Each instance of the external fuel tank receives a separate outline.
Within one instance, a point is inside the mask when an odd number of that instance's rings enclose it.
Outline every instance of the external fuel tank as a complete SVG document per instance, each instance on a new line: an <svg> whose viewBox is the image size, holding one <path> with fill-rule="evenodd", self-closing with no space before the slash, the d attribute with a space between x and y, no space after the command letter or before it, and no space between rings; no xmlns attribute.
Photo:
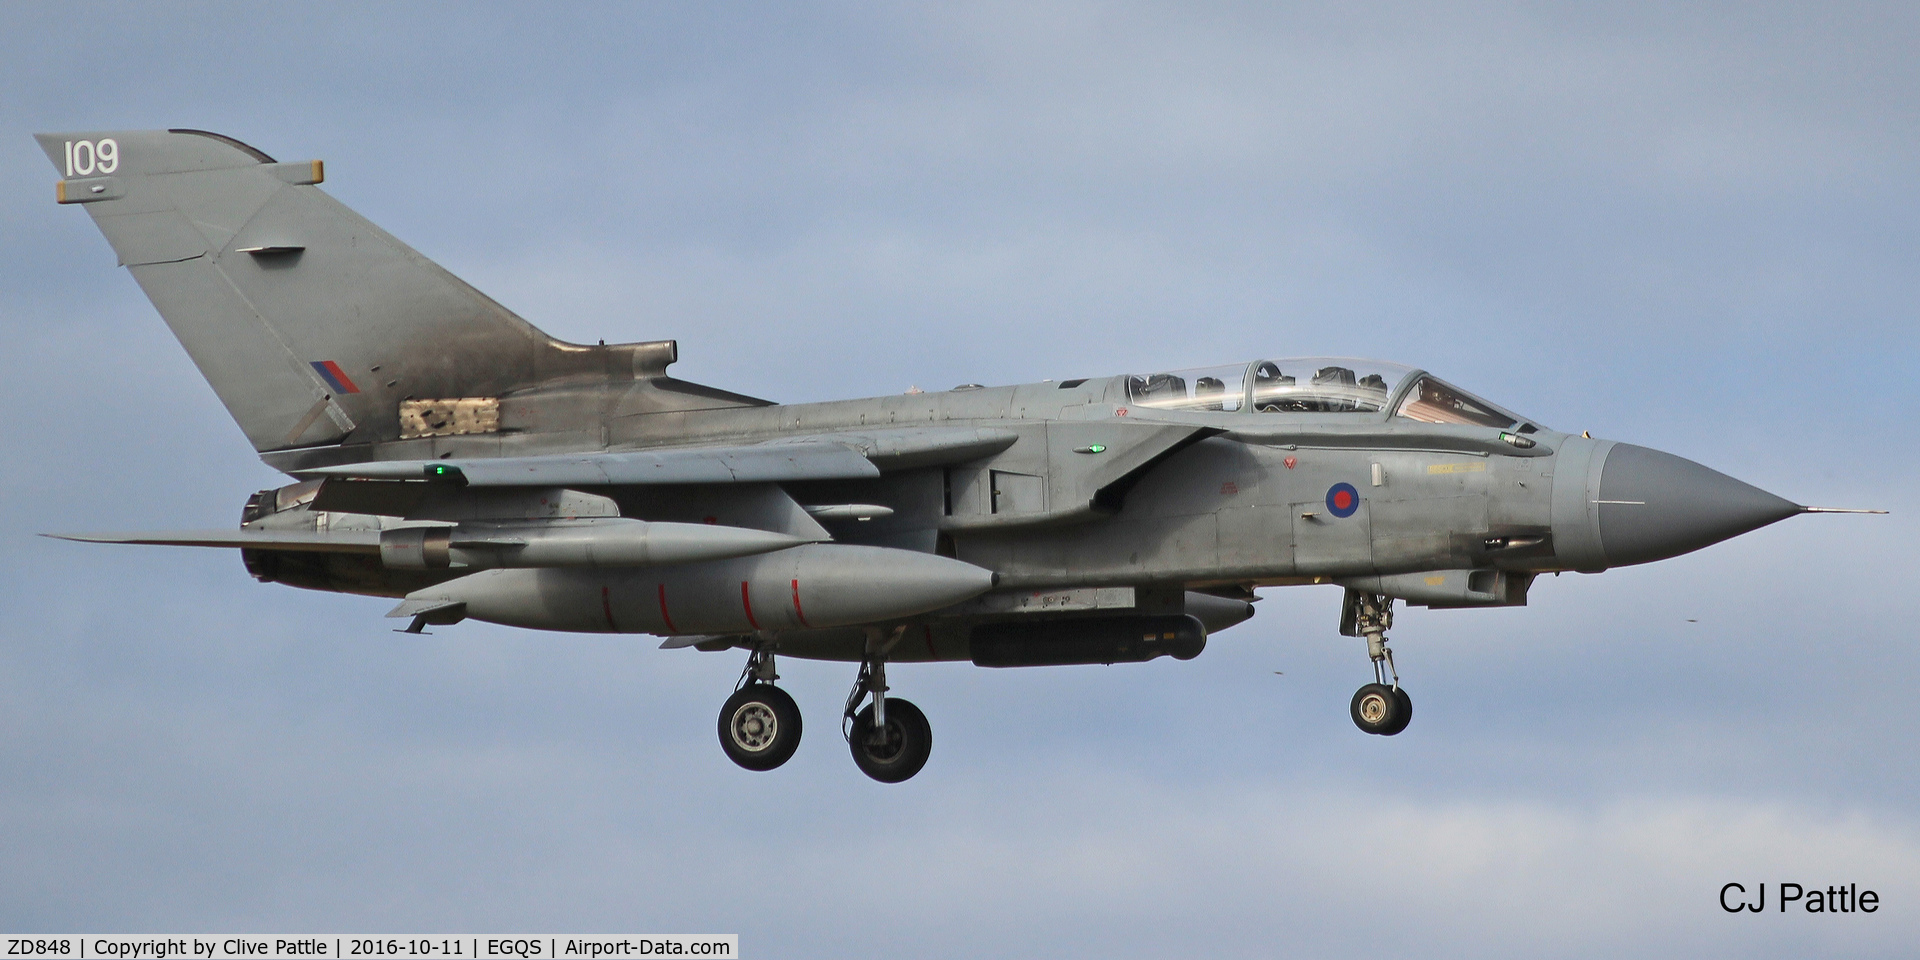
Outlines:
<svg viewBox="0 0 1920 960"><path fill-rule="evenodd" d="M891 548L814 543L765 554L704 563L625 569L490 569L412 593L408 600L463 604L466 617L520 627L577 632L651 633L664 636L747 633L850 625L906 617L945 607L984 593L994 585L994 573L980 567L935 555Z"/></svg>

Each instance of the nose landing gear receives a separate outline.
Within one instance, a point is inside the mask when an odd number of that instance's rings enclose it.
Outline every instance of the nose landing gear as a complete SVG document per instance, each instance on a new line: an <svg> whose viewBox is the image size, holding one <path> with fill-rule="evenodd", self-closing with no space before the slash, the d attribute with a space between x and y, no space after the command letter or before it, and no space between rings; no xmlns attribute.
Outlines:
<svg viewBox="0 0 1920 960"><path fill-rule="evenodd" d="M772 682L777 679L772 652L763 647L753 649L734 694L723 704L718 721L718 732L723 751L738 765L749 770L762 771L776 769L792 757L801 738L802 726L799 709L791 697Z"/></svg>
<svg viewBox="0 0 1920 960"><path fill-rule="evenodd" d="M1350 714L1356 725L1366 733L1389 736L1402 732L1410 723L1412 712L1411 699L1400 685L1385 631L1391 628L1393 598L1349 589L1343 611L1341 630L1343 635L1365 637L1376 680L1359 688L1350 703Z"/></svg>

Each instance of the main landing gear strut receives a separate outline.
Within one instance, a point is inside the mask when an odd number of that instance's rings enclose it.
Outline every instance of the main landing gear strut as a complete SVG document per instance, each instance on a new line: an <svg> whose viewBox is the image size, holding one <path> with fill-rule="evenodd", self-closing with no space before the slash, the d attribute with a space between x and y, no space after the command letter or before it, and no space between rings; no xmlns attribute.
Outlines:
<svg viewBox="0 0 1920 960"><path fill-rule="evenodd" d="M1345 635L1365 637L1376 680L1359 688L1350 704L1351 718L1362 731L1372 734L1391 736L1402 732L1411 721L1412 705L1409 696L1400 685L1386 633L1391 628L1393 598L1349 589L1343 611L1341 632Z"/></svg>
<svg viewBox="0 0 1920 960"><path fill-rule="evenodd" d="M885 635L878 629L868 630L866 655L843 712L843 729L855 763L863 773L880 782L895 783L910 779L924 767L931 750L931 726L922 712L908 700L887 697L885 658L905 633L904 625ZM871 703L861 709L860 703L870 695Z"/></svg>
<svg viewBox="0 0 1920 960"><path fill-rule="evenodd" d="M844 709L843 731L857 766L876 781L895 783L909 779L923 768L931 751L931 727L923 713L910 701L886 696L885 659L904 634L904 626L888 632L869 630L863 663ZM773 649L763 644L753 648L734 692L723 705L718 720L718 734L723 750L738 766L755 771L773 770L790 760L801 739L801 715L791 696L773 684L777 679Z"/></svg>

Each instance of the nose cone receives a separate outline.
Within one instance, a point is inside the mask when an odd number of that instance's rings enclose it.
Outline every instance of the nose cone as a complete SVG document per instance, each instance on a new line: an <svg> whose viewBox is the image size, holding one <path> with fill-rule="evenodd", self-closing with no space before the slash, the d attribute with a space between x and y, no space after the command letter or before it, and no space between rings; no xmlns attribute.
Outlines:
<svg viewBox="0 0 1920 960"><path fill-rule="evenodd" d="M1648 448L1623 443L1614 445L1604 460L1596 500L1601 546L1610 565L1636 564L1677 556L1801 513L1800 506L1689 460Z"/></svg>

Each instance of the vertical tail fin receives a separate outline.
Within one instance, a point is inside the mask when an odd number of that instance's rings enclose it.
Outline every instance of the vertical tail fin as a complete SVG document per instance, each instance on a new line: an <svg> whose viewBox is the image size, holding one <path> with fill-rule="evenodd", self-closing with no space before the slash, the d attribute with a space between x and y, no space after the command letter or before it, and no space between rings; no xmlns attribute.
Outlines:
<svg viewBox="0 0 1920 960"><path fill-rule="evenodd" d="M386 441L403 435L399 410L403 401L442 398L492 398L556 380L659 377L675 357L671 341L591 347L556 341L322 192L320 161L282 163L238 141L199 130L46 133L36 137L63 178L56 187L59 202L83 205L255 447L267 451L334 443Z"/></svg>

